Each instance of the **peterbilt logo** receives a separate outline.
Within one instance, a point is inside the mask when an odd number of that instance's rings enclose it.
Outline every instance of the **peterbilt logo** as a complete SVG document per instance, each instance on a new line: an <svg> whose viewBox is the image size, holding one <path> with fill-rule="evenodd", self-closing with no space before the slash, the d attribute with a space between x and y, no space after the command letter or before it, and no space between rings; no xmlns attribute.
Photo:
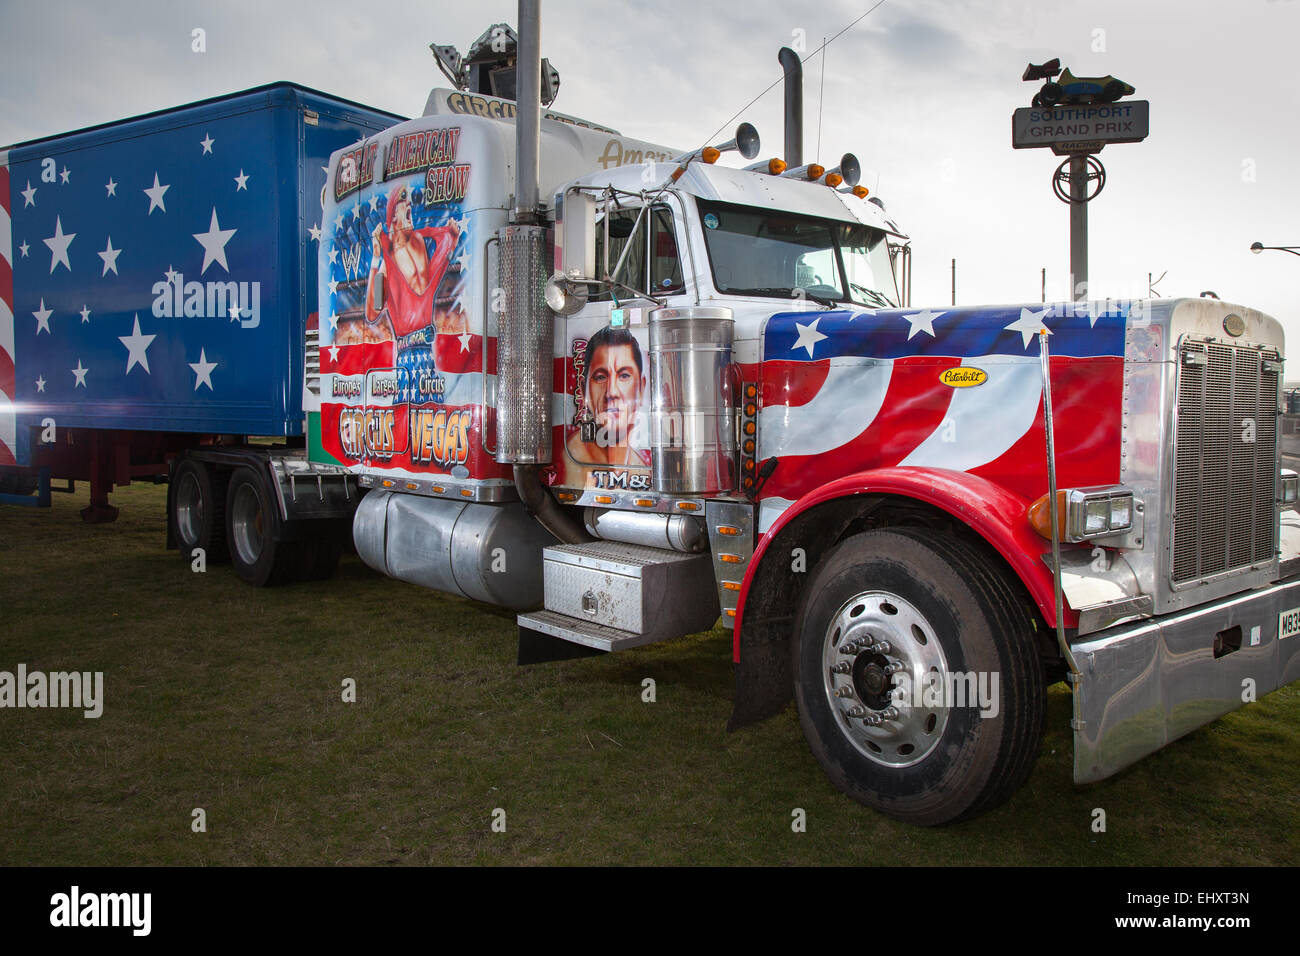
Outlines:
<svg viewBox="0 0 1300 956"><path fill-rule="evenodd" d="M983 384L987 379L987 374L984 370L974 367L960 366L945 370L940 376L941 383L953 388L964 388L977 386Z"/></svg>

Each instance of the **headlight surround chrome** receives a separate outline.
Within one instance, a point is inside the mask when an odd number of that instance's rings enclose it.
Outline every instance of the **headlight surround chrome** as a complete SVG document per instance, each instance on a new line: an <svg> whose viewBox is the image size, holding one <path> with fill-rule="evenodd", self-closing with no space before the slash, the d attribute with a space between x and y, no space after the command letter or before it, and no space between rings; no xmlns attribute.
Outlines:
<svg viewBox="0 0 1300 956"><path fill-rule="evenodd" d="M1134 495L1132 490L1123 486L1117 485L1065 490L1065 541L1080 542L1129 532L1133 527Z"/></svg>

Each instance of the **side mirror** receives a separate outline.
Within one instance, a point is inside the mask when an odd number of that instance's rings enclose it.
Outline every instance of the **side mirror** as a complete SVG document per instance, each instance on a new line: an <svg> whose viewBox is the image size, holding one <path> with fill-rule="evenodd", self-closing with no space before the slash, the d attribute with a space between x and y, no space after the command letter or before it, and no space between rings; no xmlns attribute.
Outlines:
<svg viewBox="0 0 1300 956"><path fill-rule="evenodd" d="M596 275L595 251L596 223L596 199L592 194L577 190L570 190L563 195L562 200L557 206L562 220L562 226L559 231L560 251L559 260L564 273L592 277Z"/></svg>

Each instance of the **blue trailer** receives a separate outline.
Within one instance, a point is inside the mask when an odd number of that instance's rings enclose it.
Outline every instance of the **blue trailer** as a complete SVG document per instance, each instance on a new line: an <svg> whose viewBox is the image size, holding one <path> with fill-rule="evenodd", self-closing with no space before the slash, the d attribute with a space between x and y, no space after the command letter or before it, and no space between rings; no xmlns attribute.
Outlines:
<svg viewBox="0 0 1300 956"><path fill-rule="evenodd" d="M308 463L303 448L307 416L319 412L310 360L316 333L317 257L326 169L331 154L404 118L284 82L159 112L0 149L0 492L24 493L52 478L91 483L91 504L82 514L90 522L117 516L106 496L114 485L169 476L170 541L188 560L196 547L211 561L229 553L243 575L257 583L332 570L339 536L356 501L348 477ZM242 529L224 519L231 506L245 517Z"/></svg>

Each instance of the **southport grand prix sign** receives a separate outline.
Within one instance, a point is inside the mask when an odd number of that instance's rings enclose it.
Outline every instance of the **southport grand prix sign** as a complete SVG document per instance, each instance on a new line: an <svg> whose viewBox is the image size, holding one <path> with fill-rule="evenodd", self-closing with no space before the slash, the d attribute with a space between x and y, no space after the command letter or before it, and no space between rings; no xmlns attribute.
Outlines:
<svg viewBox="0 0 1300 956"><path fill-rule="evenodd" d="M1149 101L1122 101L1084 105L1062 105L1051 107L1031 107L1016 109L1013 115L1013 147L1018 149L1050 147L1059 155L1074 153L1096 153L1106 144L1143 141L1149 133Z"/></svg>

